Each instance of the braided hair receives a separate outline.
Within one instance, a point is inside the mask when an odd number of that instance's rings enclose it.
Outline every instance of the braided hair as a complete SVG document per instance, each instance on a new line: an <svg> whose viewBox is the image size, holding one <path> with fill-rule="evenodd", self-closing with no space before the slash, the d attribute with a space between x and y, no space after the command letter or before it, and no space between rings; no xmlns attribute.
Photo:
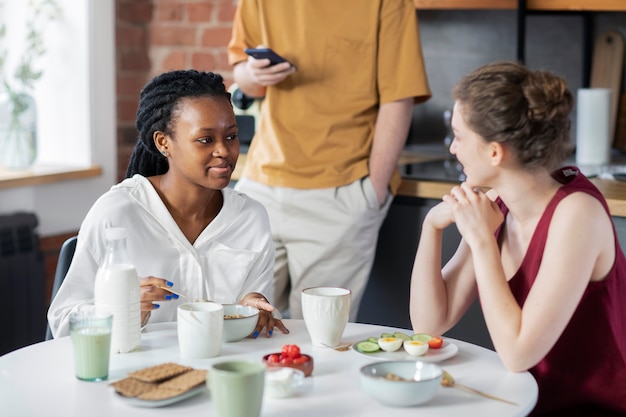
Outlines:
<svg viewBox="0 0 626 417"><path fill-rule="evenodd" d="M172 135L176 119L175 112L180 99L190 97L225 97L230 101L230 94L226 89L221 75L210 72L202 72L195 70L177 70L158 75L146 84L141 93L136 118L136 125L138 132L138 138L130 158L126 173L126 178L131 178L135 173L146 177L163 174L168 171L169 165L166 157L160 153L154 142L153 137L155 131L160 131Z"/></svg>

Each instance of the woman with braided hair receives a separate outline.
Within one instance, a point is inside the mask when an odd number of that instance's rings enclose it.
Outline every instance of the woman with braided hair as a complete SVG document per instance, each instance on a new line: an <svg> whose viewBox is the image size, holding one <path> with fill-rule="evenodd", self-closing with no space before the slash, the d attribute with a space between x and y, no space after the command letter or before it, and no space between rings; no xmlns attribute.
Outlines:
<svg viewBox="0 0 626 417"><path fill-rule="evenodd" d="M516 63L501 62L483 66L462 79L455 89L452 123L454 139L449 149L463 165L466 181L452 189L425 217L412 273L410 311L414 331L442 334L456 324L477 296L495 349L506 367L513 372L529 370L538 382L538 402L531 416L626 416L626 259L620 246L606 201L597 188L574 166L559 167L571 151L569 116L573 105L573 97L562 78L546 71L532 71ZM441 270L442 231L454 222L463 237L456 252Z"/></svg>
<svg viewBox="0 0 626 417"><path fill-rule="evenodd" d="M267 297L273 296L273 245L266 211L259 203L228 187L239 153L238 130L230 99L220 74L191 70L166 72L151 80L141 91L136 123L139 134L127 171L126 179L99 198L90 210L80 227L75 255L64 281L50 307L48 318L54 336L68 335L68 315L83 304L93 302L95 274L106 254L105 229L112 227L123 227L128 231L127 250L140 278L142 322L176 321L177 305L187 301L164 289L170 287L192 299L206 299L225 304L236 303L254 306L262 310L253 336L257 337L265 327L268 338L275 328L288 332L280 320L274 317L277 313Z"/></svg>

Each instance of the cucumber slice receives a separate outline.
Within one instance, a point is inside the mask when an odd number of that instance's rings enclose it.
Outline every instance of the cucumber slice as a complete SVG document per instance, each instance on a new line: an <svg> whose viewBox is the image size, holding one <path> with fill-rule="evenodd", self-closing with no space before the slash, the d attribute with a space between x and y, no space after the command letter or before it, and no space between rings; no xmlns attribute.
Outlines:
<svg viewBox="0 0 626 417"><path fill-rule="evenodd" d="M380 350L380 347L377 342L375 343L368 340L364 340L355 344L355 346L354 346L356 350L362 353L372 353L376 352Z"/></svg>
<svg viewBox="0 0 626 417"><path fill-rule="evenodd" d="M433 338L431 335L423 333L418 333L420 334L413 334L411 337L411 339L416 341L420 341L424 343L428 343L429 340Z"/></svg>
<svg viewBox="0 0 626 417"><path fill-rule="evenodd" d="M395 336L391 333L382 333L380 337L381 338L388 338L393 337Z"/></svg>
<svg viewBox="0 0 626 417"><path fill-rule="evenodd" d="M369 337L367 340L367 341L378 344L378 338L376 337Z"/></svg>
<svg viewBox="0 0 626 417"><path fill-rule="evenodd" d="M400 332L394 332L393 335L395 337L404 340L402 341L411 340L411 336L408 335L404 333Z"/></svg>

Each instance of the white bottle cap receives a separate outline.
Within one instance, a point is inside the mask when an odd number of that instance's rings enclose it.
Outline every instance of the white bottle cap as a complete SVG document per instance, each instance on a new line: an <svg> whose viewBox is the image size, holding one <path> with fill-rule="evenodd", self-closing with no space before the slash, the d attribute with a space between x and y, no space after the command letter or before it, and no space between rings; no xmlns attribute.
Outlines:
<svg viewBox="0 0 626 417"><path fill-rule="evenodd" d="M112 227L114 228L109 228L105 230L105 236L107 240L115 240L124 239L127 237L127 233L125 228L117 227Z"/></svg>

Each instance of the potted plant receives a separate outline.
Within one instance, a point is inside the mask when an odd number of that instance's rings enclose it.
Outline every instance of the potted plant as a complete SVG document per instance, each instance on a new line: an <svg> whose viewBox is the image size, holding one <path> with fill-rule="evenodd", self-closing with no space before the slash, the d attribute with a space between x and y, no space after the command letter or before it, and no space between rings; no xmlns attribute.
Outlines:
<svg viewBox="0 0 626 417"><path fill-rule="evenodd" d="M30 167L35 160L37 153L37 116L35 102L32 96L34 84L43 74L43 70L37 70L35 66L37 59L45 54L43 34L46 24L58 18L61 10L55 0L29 0L26 25L26 43L24 49L19 56L18 63L10 77L7 71L8 48L6 44L6 24L0 21L0 167L14 169L22 169ZM0 12L5 4L0 0ZM10 53L16 53L13 48Z"/></svg>

